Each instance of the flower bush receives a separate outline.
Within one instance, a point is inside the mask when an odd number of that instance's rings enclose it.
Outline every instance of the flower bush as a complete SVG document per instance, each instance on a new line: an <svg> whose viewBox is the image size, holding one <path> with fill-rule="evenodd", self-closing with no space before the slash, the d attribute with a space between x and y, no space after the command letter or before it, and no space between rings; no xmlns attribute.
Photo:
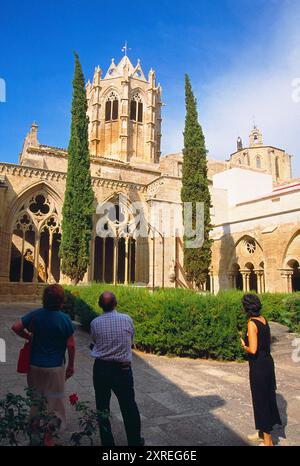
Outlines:
<svg viewBox="0 0 300 466"><path fill-rule="evenodd" d="M49 434L53 438L57 438L60 425L60 420L53 414L47 412L47 402L45 398L41 397L37 399L32 390L26 389L26 396L16 395L12 393L8 393L4 399L0 400L0 443L12 446L17 446L20 442L28 440L30 444L38 445L42 445ZM36 418L29 420L29 414L32 406L37 407L39 412L38 417L38 423Z"/></svg>
<svg viewBox="0 0 300 466"><path fill-rule="evenodd" d="M129 314L134 320L136 332L135 339L136 348L146 352L198 358L213 358L223 360L239 360L246 357L240 346L239 331L246 331L246 317L241 305L242 292L234 290L221 292L217 295L200 294L190 290L180 289L162 289L152 292L144 288L117 286L95 283L87 286L65 287L74 295L74 313L85 329L89 330L90 322L101 312L98 306L99 294L106 289L113 291L117 297L119 311ZM260 294L263 306L263 313L267 319L287 325L294 331L300 330L300 293L289 294L271 293Z"/></svg>
<svg viewBox="0 0 300 466"><path fill-rule="evenodd" d="M109 416L109 411L102 412L91 409L90 402L80 401L76 393L70 395L69 400L72 406L74 406L76 411L80 413L79 420L78 418L79 431L72 433L70 441L76 446L80 446L85 438L88 440L91 446L93 445L93 438L96 433L98 429L98 423L105 419Z"/></svg>
<svg viewBox="0 0 300 466"><path fill-rule="evenodd" d="M44 445L49 436L53 439L60 439L59 434L60 420L53 414L47 412L47 402L45 398L39 399L38 414L38 423L34 423L35 419L29 420L30 407L36 406L37 402L32 395L31 391L27 389L25 396L8 393L4 399L0 400L0 444L14 446L20 445L26 443L33 445ZM78 414L78 430L72 433L68 442L78 447L86 438L92 446L93 444L93 438L98 429L98 423L109 416L109 412L101 412L91 409L89 402L79 401L79 397L75 393L69 396L70 403L75 409Z"/></svg>

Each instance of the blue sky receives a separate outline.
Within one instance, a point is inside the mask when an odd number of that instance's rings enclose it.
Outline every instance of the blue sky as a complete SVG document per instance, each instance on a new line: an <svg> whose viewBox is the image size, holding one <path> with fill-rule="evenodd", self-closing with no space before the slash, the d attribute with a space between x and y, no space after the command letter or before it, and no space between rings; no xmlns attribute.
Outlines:
<svg viewBox="0 0 300 466"><path fill-rule="evenodd" d="M139 57L145 74L153 66L163 89L163 153L181 151L184 119L184 73L189 72L198 101L199 117L205 133L210 157L224 159L234 150L237 136L241 135L246 142L254 118L263 132L265 142L277 146L281 146L294 155L294 173L299 176L300 144L299 132L300 122L300 103L292 100L292 81L300 76L300 2L296 0L204 0L132 2L114 1L112 8L107 1L32 1L2 1L0 13L0 77L6 81L7 101L0 104L0 160L16 163L24 137L34 119L39 123L39 142L62 147L68 146L73 66L73 50L79 53L86 79L91 78L96 64L106 71L113 56L117 62L122 56L121 48L126 39L132 49L128 55L134 64Z"/></svg>

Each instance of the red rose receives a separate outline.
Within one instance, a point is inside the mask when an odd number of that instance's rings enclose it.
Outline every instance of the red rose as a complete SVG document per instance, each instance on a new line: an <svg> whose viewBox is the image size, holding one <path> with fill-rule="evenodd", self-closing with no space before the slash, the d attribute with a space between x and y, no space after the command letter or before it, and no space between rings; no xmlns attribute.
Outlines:
<svg viewBox="0 0 300 466"><path fill-rule="evenodd" d="M74 393L69 396L69 400L71 405L75 405L78 401L79 399L76 393Z"/></svg>

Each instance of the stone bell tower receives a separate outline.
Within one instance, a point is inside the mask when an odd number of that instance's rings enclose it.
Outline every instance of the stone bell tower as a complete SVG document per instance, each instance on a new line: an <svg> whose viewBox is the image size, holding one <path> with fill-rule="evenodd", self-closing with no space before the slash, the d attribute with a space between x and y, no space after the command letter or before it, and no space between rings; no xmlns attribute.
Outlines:
<svg viewBox="0 0 300 466"><path fill-rule="evenodd" d="M95 69L92 83L88 82L86 86L88 102L90 152L92 156L105 157L131 163L158 163L161 155L161 108L162 104L161 97L162 91L160 85L156 84L155 72L151 69L146 79L139 60L134 68L126 53L118 65L113 60L104 78L98 65Z"/></svg>

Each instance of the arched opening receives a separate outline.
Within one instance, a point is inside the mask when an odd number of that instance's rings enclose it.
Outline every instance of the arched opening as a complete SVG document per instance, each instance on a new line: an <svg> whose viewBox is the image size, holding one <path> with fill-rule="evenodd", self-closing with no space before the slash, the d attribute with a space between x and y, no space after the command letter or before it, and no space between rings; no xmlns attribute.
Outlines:
<svg viewBox="0 0 300 466"><path fill-rule="evenodd" d="M123 237L117 238L107 237L103 238L96 235L94 249L94 281L112 283L115 281L118 283L135 283L136 267L136 240L131 237ZM115 272L115 266L117 267Z"/></svg>
<svg viewBox="0 0 300 466"><path fill-rule="evenodd" d="M205 287L205 290L211 292L211 283L210 276L207 272Z"/></svg>
<svg viewBox="0 0 300 466"><path fill-rule="evenodd" d="M283 264L283 268L280 269L282 278L283 278L285 291L288 292L296 291L300 291L299 277L300 251L300 231L298 228L291 237L287 245L286 249L284 253L282 264Z"/></svg>
<svg viewBox="0 0 300 466"><path fill-rule="evenodd" d="M133 94L130 105L130 120L136 122L138 122L142 123L143 121L143 103L141 97L137 92L134 96Z"/></svg>
<svg viewBox="0 0 300 466"><path fill-rule="evenodd" d="M250 271L249 278L249 291L253 291L257 292L258 291L257 276L255 272L254 271L254 265L251 263L247 263L246 265L246 269Z"/></svg>
<svg viewBox="0 0 300 466"><path fill-rule="evenodd" d="M119 111L119 103L117 94L115 92L111 92L108 97L105 104L105 120L106 122L119 120L118 119Z"/></svg>
<svg viewBox="0 0 300 466"><path fill-rule="evenodd" d="M26 200L17 213L14 223L14 227L11 239L10 281L31 282L59 282L60 278L60 270L59 247L61 237L59 223L57 217L57 212L53 201L45 194L40 192Z"/></svg>
<svg viewBox="0 0 300 466"><path fill-rule="evenodd" d="M11 239L10 275L10 281L15 282L32 282L34 277L34 260L35 238L35 229L30 215L22 208L22 210L15 224L15 227Z"/></svg>
<svg viewBox="0 0 300 466"><path fill-rule="evenodd" d="M246 153L244 155L244 164L246 165L250 165L250 162L249 155L250 154Z"/></svg>
<svg viewBox="0 0 300 466"><path fill-rule="evenodd" d="M136 241L134 238L130 238L130 257L129 255L130 263L130 272L129 276L130 278L130 282L133 283L137 280L135 280L136 270Z"/></svg>
<svg viewBox="0 0 300 466"><path fill-rule="evenodd" d="M108 238L105 238L105 262L104 277L104 281L109 283L113 283L114 267L113 263L114 259L114 239L110 237L106 237Z"/></svg>
<svg viewBox="0 0 300 466"><path fill-rule="evenodd" d="M233 285L232 287L239 290L243 290L243 280L242 275L240 271L240 267L238 264L234 264L232 268Z"/></svg>
<svg viewBox="0 0 300 466"><path fill-rule="evenodd" d="M125 238L121 237L118 241L118 252L117 250L118 257L118 264L117 279L118 283L124 283L125 281L125 266L126 268L125 259L125 253L126 255L125 246Z"/></svg>
<svg viewBox="0 0 300 466"><path fill-rule="evenodd" d="M94 244L94 274L93 279L97 281L104 281L110 283L134 283L136 279L137 262L142 263L142 254L147 257L146 250L142 252L141 244L139 247L139 254L136 253L136 241L135 236L139 224L135 224L135 219L131 211L131 205L129 199L124 194L120 193L114 195L98 207L96 212L99 216L95 228L96 234ZM142 219L142 213L135 211L136 219ZM140 274L137 280L142 280ZM142 266L138 266L139 271Z"/></svg>
<svg viewBox="0 0 300 466"><path fill-rule="evenodd" d="M103 269L103 239L98 236L95 237L94 248L94 281L99 282L104 282Z"/></svg>
<svg viewBox="0 0 300 466"><path fill-rule="evenodd" d="M19 282L21 279L21 272L22 252L23 232L19 230L15 229L12 235L11 251L10 272L10 281L13 282Z"/></svg>
<svg viewBox="0 0 300 466"><path fill-rule="evenodd" d="M132 121L136 121L137 104L138 103L134 100L131 100L130 109L130 120Z"/></svg>
<svg viewBox="0 0 300 466"><path fill-rule="evenodd" d="M256 158L256 168L261 169L262 165L261 164L261 159L258 155Z"/></svg>
<svg viewBox="0 0 300 466"><path fill-rule="evenodd" d="M26 250L24 255L23 272L23 281L26 282L32 282L34 277L34 259L35 237L35 232L31 230L27 230L25 233L25 240Z"/></svg>
<svg viewBox="0 0 300 466"><path fill-rule="evenodd" d="M299 262L296 260L290 260L288 263L289 266L292 270L292 291L295 292L300 291L300 271Z"/></svg>
<svg viewBox="0 0 300 466"><path fill-rule="evenodd" d="M59 250L61 239L61 233L57 232L58 233L53 233L52 252L52 273L54 281L58 283L60 279L60 265Z"/></svg>

